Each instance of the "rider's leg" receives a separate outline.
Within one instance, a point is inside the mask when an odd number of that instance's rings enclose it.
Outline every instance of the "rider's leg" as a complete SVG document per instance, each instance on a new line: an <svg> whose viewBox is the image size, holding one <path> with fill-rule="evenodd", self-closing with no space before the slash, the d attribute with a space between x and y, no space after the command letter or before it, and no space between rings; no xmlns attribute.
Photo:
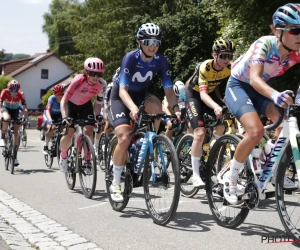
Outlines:
<svg viewBox="0 0 300 250"><path fill-rule="evenodd" d="M145 104L145 111L150 114L157 114L162 112L162 106L161 102L156 96L152 95L147 98L146 97ZM156 119L155 122L155 126L156 132L158 131L160 124L161 120L160 119Z"/></svg>

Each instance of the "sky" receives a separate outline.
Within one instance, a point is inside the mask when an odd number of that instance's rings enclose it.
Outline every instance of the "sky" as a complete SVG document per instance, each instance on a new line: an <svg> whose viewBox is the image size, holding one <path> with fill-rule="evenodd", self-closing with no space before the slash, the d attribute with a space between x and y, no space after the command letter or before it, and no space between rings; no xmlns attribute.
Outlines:
<svg viewBox="0 0 300 250"><path fill-rule="evenodd" d="M0 50L4 49L5 53L22 54L27 54L32 55L36 53L44 53L48 48L48 38L45 32L43 34L42 28L44 21L43 17L44 13L49 12L49 6L52 0L1 0L0 21Z"/></svg>

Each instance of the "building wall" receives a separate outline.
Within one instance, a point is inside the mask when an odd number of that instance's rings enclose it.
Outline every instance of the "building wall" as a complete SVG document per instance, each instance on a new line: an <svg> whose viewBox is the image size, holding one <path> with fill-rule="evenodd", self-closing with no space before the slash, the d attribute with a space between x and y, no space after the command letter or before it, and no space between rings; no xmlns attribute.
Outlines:
<svg viewBox="0 0 300 250"><path fill-rule="evenodd" d="M46 89L50 86L73 73L73 71L65 64L60 60L54 56L52 56L39 63L19 74L13 77L20 82L21 86L21 90L24 92L27 104L28 109L38 109L38 106L41 102L41 90ZM48 69L48 79L41 79L41 69Z"/></svg>

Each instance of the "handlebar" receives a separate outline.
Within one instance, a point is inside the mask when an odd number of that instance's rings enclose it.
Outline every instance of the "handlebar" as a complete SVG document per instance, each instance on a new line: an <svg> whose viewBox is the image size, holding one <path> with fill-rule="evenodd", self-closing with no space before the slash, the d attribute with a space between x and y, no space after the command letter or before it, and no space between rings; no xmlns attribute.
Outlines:
<svg viewBox="0 0 300 250"><path fill-rule="evenodd" d="M284 108L278 107L280 106L275 105L275 106L279 112L279 116L276 122L272 124L265 126L265 129L268 131L276 129L282 122L284 117L285 112ZM289 110L289 105L288 108Z"/></svg>
<svg viewBox="0 0 300 250"><path fill-rule="evenodd" d="M222 118L218 119L215 117L210 116L206 113L203 115L205 127L215 127L219 124L221 124L225 121L223 120L229 120L234 118L234 117L230 111L229 111L227 106L223 106L222 109Z"/></svg>
<svg viewBox="0 0 300 250"><path fill-rule="evenodd" d="M140 126L142 122L143 118L150 119L154 119L165 118L163 119L169 118L174 119L178 117L175 115L167 115L163 112L158 114L149 114L144 112L144 105L142 105L139 107L138 118L138 122L134 124L134 126L132 130L129 133L130 136L134 134Z"/></svg>

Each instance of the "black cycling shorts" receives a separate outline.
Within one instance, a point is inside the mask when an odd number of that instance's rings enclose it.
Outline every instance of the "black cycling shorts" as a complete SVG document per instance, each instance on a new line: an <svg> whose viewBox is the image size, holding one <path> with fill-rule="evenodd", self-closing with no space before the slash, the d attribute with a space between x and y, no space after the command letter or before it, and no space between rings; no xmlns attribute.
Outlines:
<svg viewBox="0 0 300 250"><path fill-rule="evenodd" d="M194 90L189 86L186 90L186 98L187 114L190 122L193 129L195 129L199 127L204 127L204 122L203 117L204 113L206 113L214 117L215 117L214 111L210 108L201 100L199 92ZM218 98L215 92L214 91L208 94L213 100L215 102L221 107L225 106L225 104L222 100Z"/></svg>
<svg viewBox="0 0 300 250"><path fill-rule="evenodd" d="M3 113L7 112L10 116L12 120L16 120L20 118L19 115L19 108L13 109L12 109L2 106L1 113Z"/></svg>
<svg viewBox="0 0 300 250"><path fill-rule="evenodd" d="M125 105L119 96L119 86L115 83L112 88L110 97L111 103L110 112L113 125L114 128L122 124L130 124L130 120L131 120L129 115L130 111ZM150 97L154 95L150 93L145 89L144 91L134 92L128 92L128 93L135 104L138 107L143 103Z"/></svg>
<svg viewBox="0 0 300 250"><path fill-rule="evenodd" d="M91 101L89 101L86 103L82 105L77 105L69 101L68 100L67 107L67 116L73 119L73 121L80 120L86 120L91 121L86 124L86 125L90 125L94 126L95 125L95 121L94 112L93 106ZM73 123L70 127L74 127Z"/></svg>

